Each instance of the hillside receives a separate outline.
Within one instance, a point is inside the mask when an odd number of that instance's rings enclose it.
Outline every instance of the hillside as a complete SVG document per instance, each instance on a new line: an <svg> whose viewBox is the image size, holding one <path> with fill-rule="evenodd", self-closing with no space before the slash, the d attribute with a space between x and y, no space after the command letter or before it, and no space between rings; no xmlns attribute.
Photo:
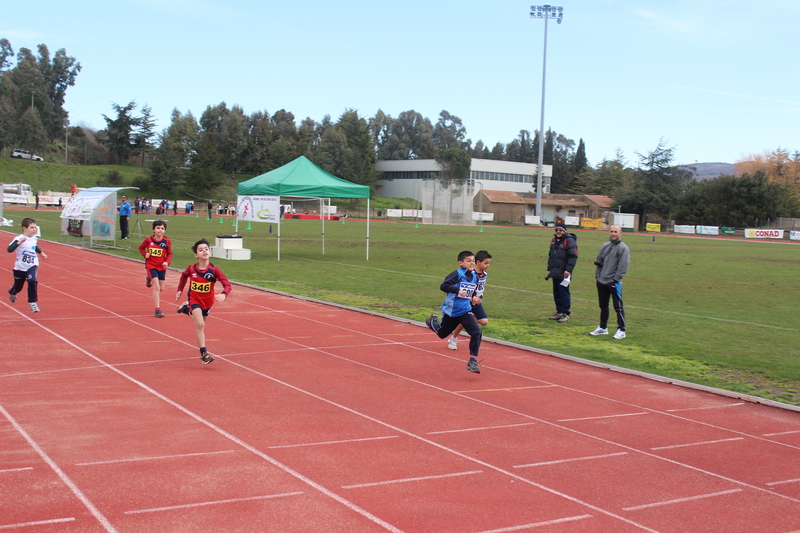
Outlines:
<svg viewBox="0 0 800 533"><path fill-rule="evenodd" d="M735 171L735 165L733 164L717 162L711 162L709 163L698 163L687 165L680 165L680 168L684 168L692 170L697 180L703 180L715 178L723 174L729 175L733 175Z"/></svg>
<svg viewBox="0 0 800 533"><path fill-rule="evenodd" d="M5 157L0 157L0 182L7 183L15 183L19 182L30 184L34 191L55 191L66 192L70 190L70 184L74 184L80 187L92 187L97 185L99 181L105 180L109 171L116 170L121 175L123 184L130 185L135 179L145 176L145 169L138 167L115 165L100 165L94 166L72 165L66 165L62 163L36 162Z"/></svg>

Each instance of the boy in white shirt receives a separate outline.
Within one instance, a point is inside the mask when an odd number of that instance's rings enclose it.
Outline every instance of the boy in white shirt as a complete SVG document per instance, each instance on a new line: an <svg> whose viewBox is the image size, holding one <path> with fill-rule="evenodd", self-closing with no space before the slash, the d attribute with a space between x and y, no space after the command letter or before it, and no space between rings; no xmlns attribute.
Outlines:
<svg viewBox="0 0 800 533"><path fill-rule="evenodd" d="M28 300L31 311L35 313L39 312L38 301L38 284L37 275L39 263L39 254L43 259L47 259L47 255L38 247L37 224L33 218L24 218L21 224L23 232L12 240L7 250L10 254L16 252L16 258L13 270L14 283L8 291L10 300L13 304L17 298L17 294L21 292L26 281L28 285Z"/></svg>

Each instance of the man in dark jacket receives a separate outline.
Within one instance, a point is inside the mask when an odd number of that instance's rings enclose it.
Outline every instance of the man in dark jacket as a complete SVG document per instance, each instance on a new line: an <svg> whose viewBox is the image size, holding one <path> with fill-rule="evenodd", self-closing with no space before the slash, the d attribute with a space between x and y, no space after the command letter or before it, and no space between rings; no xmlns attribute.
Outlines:
<svg viewBox="0 0 800 533"><path fill-rule="evenodd" d="M556 309L555 314L548 319L555 320L564 324L570 320L571 308L571 296L569 288L571 276L578 259L577 236L568 232L565 224L560 222L555 226L555 237L551 240L548 262L546 279L552 279L553 287L553 293Z"/></svg>

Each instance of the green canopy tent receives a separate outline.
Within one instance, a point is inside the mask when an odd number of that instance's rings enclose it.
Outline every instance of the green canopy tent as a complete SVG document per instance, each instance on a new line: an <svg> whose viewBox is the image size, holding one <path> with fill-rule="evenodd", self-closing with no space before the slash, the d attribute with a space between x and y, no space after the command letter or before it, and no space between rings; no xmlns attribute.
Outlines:
<svg viewBox="0 0 800 533"><path fill-rule="evenodd" d="M370 222L369 215L370 187L349 182L333 175L321 169L304 156L301 156L283 166L264 174L238 184L237 195L242 196L277 196L283 198L319 199L322 228L322 252L324 256L324 225L325 219L324 200L327 199L330 206L330 198L367 198L367 208L366 260L369 260L369 244ZM281 226L279 218L278 227L278 260L280 260L280 248Z"/></svg>

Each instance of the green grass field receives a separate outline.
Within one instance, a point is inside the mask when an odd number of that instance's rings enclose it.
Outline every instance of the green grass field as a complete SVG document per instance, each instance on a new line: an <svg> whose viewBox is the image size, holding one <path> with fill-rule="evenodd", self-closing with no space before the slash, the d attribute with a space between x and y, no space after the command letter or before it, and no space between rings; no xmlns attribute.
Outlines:
<svg viewBox="0 0 800 533"><path fill-rule="evenodd" d="M456 267L458 251L487 249L493 256L484 303L491 320L484 333L490 337L655 374L800 405L800 356L796 307L800 291L797 281L800 247L795 243L751 242L722 239L659 236L654 244L650 235L622 234L633 255L623 287L628 323L628 337L622 341L588 335L598 322L593 260L601 243L608 237L604 232L577 231L580 257L572 285L573 305L571 322L562 325L546 319L554 312L550 282L544 282L547 252L552 232L546 229L491 226L476 227L416 225L412 223L377 221L371 223L369 261L365 259L366 222L354 220L325 223L325 255L322 251L320 221L290 220L281 224L281 261L277 261L277 225L257 224L241 227L245 247L252 249L251 261L214 260L232 280L421 321L440 306L444 295L438 288L445 275ZM167 234L174 241L174 266L182 269L194 260L189 246L199 238L232 234L231 219L209 221L202 217L170 216ZM16 233L22 216L33 216L39 222L45 239L59 240L59 212L7 209L5 217L15 219ZM139 260L138 236L110 252ZM140 217L145 234L149 233L154 215ZM178 277L172 274L167 283L174 287Z"/></svg>

